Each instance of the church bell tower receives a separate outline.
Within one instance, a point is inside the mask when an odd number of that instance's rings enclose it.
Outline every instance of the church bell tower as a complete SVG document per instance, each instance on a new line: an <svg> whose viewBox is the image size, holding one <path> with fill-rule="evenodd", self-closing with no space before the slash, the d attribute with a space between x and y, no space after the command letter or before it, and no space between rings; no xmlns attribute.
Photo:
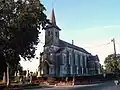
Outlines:
<svg viewBox="0 0 120 90"><path fill-rule="evenodd" d="M45 47L53 45L54 46L58 46L59 44L59 34L60 28L57 26L55 17L54 8L52 8L51 16L50 19L50 23L46 26L45 31Z"/></svg>

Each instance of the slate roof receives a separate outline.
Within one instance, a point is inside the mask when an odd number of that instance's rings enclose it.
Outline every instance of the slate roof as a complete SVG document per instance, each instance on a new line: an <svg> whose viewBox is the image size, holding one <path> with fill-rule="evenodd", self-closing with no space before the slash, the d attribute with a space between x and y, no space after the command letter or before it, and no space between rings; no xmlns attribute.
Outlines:
<svg viewBox="0 0 120 90"><path fill-rule="evenodd" d="M49 22L49 24L43 28L46 29L53 28L53 27L59 30L61 30L58 26L53 24Z"/></svg>
<svg viewBox="0 0 120 90"><path fill-rule="evenodd" d="M88 54L92 54L86 51L86 50L82 48L69 43L62 40L59 40L59 43L60 47L69 47L82 52Z"/></svg>

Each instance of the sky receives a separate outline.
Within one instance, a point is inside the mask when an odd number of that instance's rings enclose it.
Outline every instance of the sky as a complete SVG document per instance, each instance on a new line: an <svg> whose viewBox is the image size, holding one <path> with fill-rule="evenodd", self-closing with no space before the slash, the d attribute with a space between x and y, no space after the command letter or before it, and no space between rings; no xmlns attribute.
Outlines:
<svg viewBox="0 0 120 90"><path fill-rule="evenodd" d="M40 0L43 5L45 6L46 10L45 12L49 20L50 16L52 7L53 7L54 7L57 25L62 29L60 32L60 39L64 40L71 43L73 39L75 45L82 47L91 53L91 54L96 55L96 53L99 57L101 65L102 64L104 64L104 60L107 55L111 54L114 52L113 49L113 44L111 41L112 38L115 38L116 42L116 47L117 53L120 53L120 10L120 4L119 6L120 0ZM39 60L35 59L33 59L32 62L21 60L21 63L24 69L30 69L31 71L35 71L37 68L38 70ZM39 53L42 52L43 48L42 49L43 44L41 43L38 44L38 49L36 52L36 56L39 56ZM44 31L41 32L40 39L43 43L44 41ZM54 5L52 6L52 4L54 1Z"/></svg>

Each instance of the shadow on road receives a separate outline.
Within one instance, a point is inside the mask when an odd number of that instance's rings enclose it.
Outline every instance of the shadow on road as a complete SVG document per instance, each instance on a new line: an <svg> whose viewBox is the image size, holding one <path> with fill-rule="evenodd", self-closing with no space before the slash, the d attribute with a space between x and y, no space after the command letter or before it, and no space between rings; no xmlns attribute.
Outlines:
<svg viewBox="0 0 120 90"><path fill-rule="evenodd" d="M54 86L41 86L41 88L54 88Z"/></svg>
<svg viewBox="0 0 120 90"><path fill-rule="evenodd" d="M111 82L107 82L93 85L89 86L77 87L69 89L70 90L120 90L120 85L116 86L113 82L114 81L109 81Z"/></svg>

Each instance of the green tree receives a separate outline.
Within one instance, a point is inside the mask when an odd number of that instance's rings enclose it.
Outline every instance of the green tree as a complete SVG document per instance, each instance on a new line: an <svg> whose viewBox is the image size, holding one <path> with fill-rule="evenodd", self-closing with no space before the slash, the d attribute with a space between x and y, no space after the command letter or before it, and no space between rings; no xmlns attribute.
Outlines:
<svg viewBox="0 0 120 90"><path fill-rule="evenodd" d="M112 55L108 55L105 59L104 63L105 63L106 72L109 73L115 73L113 74L117 73L120 73L120 54L117 54L115 59L114 54L110 54Z"/></svg>
<svg viewBox="0 0 120 90"><path fill-rule="evenodd" d="M20 56L24 58L25 60L29 60L35 56L36 44L37 46L39 39L38 41L38 36L40 32L40 27L44 28L44 27L48 21L46 18L46 16L44 13L45 8L44 7L40 2L39 0L0 0L0 56L2 57L1 62L3 62L3 64L11 65L9 66L14 66L18 64L19 64L20 58ZM4 72L5 71L3 67L2 66Z"/></svg>
<svg viewBox="0 0 120 90"><path fill-rule="evenodd" d="M10 76L12 77L16 74L14 73L19 71L21 74L23 71L23 67L19 64L15 65L10 67Z"/></svg>

